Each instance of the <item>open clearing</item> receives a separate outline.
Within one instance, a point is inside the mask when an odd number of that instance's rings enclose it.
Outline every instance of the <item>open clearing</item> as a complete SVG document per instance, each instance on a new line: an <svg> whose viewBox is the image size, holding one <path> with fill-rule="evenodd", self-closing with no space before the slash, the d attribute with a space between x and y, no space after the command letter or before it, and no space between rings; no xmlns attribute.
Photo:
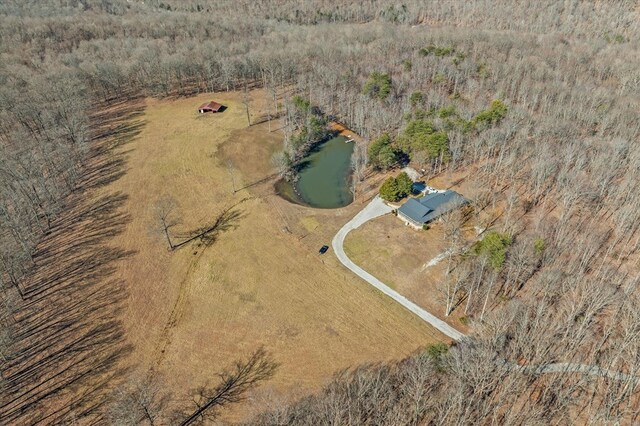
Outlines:
<svg viewBox="0 0 640 426"><path fill-rule="evenodd" d="M178 404L188 400L188 391L216 379L218 371L263 344L282 365L274 378L257 393L298 394L319 388L335 371L361 363L403 357L423 346L446 338L345 270L332 255L318 256L318 248L331 240L331 236L363 206L360 202L340 210L315 210L289 203L274 195L270 156L281 144L281 134L268 132L267 122L248 128L241 93L226 93L174 100L145 100L141 119L146 123L135 140L119 148L127 153L127 173L104 189L124 192L128 197L125 210L132 217L124 233L113 239L114 244L136 253L118 266L117 274L126 281L130 295L124 318L128 339L134 348L129 360L136 376L153 369L159 373ZM180 222L171 232L177 236L212 223L220 212L234 204L237 216L229 221L227 230L220 233L209 247L192 243L172 252L168 251L153 207L167 195L177 200ZM198 115L196 107L211 98L229 107L224 113ZM262 93L253 91L252 114L260 112ZM249 410L246 405L226 414L228 418L238 419Z"/></svg>
<svg viewBox="0 0 640 426"><path fill-rule="evenodd" d="M448 249L444 241L442 225L435 222L428 231L411 229L391 213L367 222L347 235L344 246L345 251L351 260L407 298L456 328L466 332L466 328L457 318L456 314L446 318L442 315L444 307L438 285L446 268L446 259L435 262Z"/></svg>

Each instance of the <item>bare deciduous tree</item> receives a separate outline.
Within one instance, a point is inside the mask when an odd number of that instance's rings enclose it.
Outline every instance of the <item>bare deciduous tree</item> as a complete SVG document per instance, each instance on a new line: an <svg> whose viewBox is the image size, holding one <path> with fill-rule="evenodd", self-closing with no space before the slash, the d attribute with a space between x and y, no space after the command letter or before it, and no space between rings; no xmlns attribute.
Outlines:
<svg viewBox="0 0 640 426"><path fill-rule="evenodd" d="M237 362L233 369L220 374L220 383L212 387L206 386L197 390L194 400L196 406L192 413L180 422L180 426L185 426L200 420L215 418L221 408L244 400L247 396L247 392L257 385L273 376L278 366L267 352L262 348L253 352L246 360Z"/></svg>
<svg viewBox="0 0 640 426"><path fill-rule="evenodd" d="M149 376L144 378L134 378L115 391L112 404L111 402L107 415L112 424L117 425L147 424L152 426L158 424L162 418L169 396L164 392L162 387L155 376Z"/></svg>
<svg viewBox="0 0 640 426"><path fill-rule="evenodd" d="M351 168L353 172L351 182L351 191L355 200L358 190L365 177L367 162L366 148L365 144L356 142L352 142L355 144L353 153L351 159Z"/></svg>
<svg viewBox="0 0 640 426"><path fill-rule="evenodd" d="M170 232L171 228L177 226L180 222L177 209L179 208L177 202L173 197L165 196L155 203L155 214L159 224L161 233L165 236L170 250L174 250L175 246L171 238Z"/></svg>

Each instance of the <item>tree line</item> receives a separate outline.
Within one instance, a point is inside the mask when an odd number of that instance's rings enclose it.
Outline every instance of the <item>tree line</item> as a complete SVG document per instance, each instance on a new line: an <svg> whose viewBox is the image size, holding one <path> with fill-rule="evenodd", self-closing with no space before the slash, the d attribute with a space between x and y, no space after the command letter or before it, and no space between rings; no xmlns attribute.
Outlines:
<svg viewBox="0 0 640 426"><path fill-rule="evenodd" d="M587 2L505 2L499 7L484 1L417 2L284 2L252 1L150 0L144 1L55 0L50 2L4 1L0 6L0 283L2 287L0 360L15 367L2 375L15 392L26 375L41 373L30 389L37 390L57 371L33 362L41 355L42 345L29 345L27 364L15 363L28 335L19 331L28 313L35 312L34 294L52 298L56 312L67 312L55 332L62 333L70 323L91 334L81 311L71 307L67 293L56 293L57 281L42 278L55 264L77 265L43 242L61 232L61 220L75 220L70 208L105 170L87 170L87 164L104 154L107 147L96 149L96 142L121 130L117 124L98 130L102 109L143 96L184 96L202 92L266 88L271 116L284 117L286 146L278 164L288 169L322 133L325 117L341 121L368 140L368 167L384 170L410 160L428 176L468 171L474 191L470 216L455 211L443 220L448 245L447 274L440 286L443 313L474 324L474 338L434 360L428 356L405 361L414 367L391 366L369 367L339 380L322 395L283 411L313 419L330 400L337 408L354 400L331 400L365 390L349 383L362 375L411 383L411 404L402 396L389 406L377 405L379 416L413 416L411 422L471 418L516 423L530 416L544 422L591 418L605 421L632 420L637 387L603 379L595 384L576 374L539 378L504 370L494 360L497 352L514 362L577 360L633 373L638 360L635 263L640 242L640 198L636 189L640 167L638 104L639 81L638 12L634 2L622 0L601 5ZM489 229L472 248L460 238L460 228L470 223ZM56 337L45 333L49 319L35 315L29 329L44 342ZM120 331L115 325L95 331L105 344ZM109 221L116 233L124 219L114 214ZM363 175L364 152L354 165ZM365 391L379 396L384 388L371 387ZM121 173L121 164L112 163L110 171ZM470 365L482 367L480 372L469 371ZM19 398L12 410L21 411Z"/></svg>

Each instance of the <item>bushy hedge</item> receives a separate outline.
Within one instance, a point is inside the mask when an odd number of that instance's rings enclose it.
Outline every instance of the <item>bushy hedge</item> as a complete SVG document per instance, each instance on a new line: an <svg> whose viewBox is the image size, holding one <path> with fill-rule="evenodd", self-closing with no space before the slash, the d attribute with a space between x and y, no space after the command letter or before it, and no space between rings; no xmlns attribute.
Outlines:
<svg viewBox="0 0 640 426"><path fill-rule="evenodd" d="M386 179L380 189L380 195L385 201L395 202L411 194L412 192L413 182L406 172L402 172L396 177L392 176Z"/></svg>

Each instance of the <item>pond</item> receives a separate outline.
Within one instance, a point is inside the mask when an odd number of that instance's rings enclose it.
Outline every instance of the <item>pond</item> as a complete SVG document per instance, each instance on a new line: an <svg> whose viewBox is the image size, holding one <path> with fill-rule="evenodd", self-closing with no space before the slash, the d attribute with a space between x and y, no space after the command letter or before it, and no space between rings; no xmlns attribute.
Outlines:
<svg viewBox="0 0 640 426"><path fill-rule="evenodd" d="M298 182L292 183L281 180L276 185L276 190L279 195L290 201L316 208L338 208L350 204L353 200L353 196L350 190L351 158L354 147L354 142L348 141L344 136L337 136L319 145L306 157L299 173Z"/></svg>

